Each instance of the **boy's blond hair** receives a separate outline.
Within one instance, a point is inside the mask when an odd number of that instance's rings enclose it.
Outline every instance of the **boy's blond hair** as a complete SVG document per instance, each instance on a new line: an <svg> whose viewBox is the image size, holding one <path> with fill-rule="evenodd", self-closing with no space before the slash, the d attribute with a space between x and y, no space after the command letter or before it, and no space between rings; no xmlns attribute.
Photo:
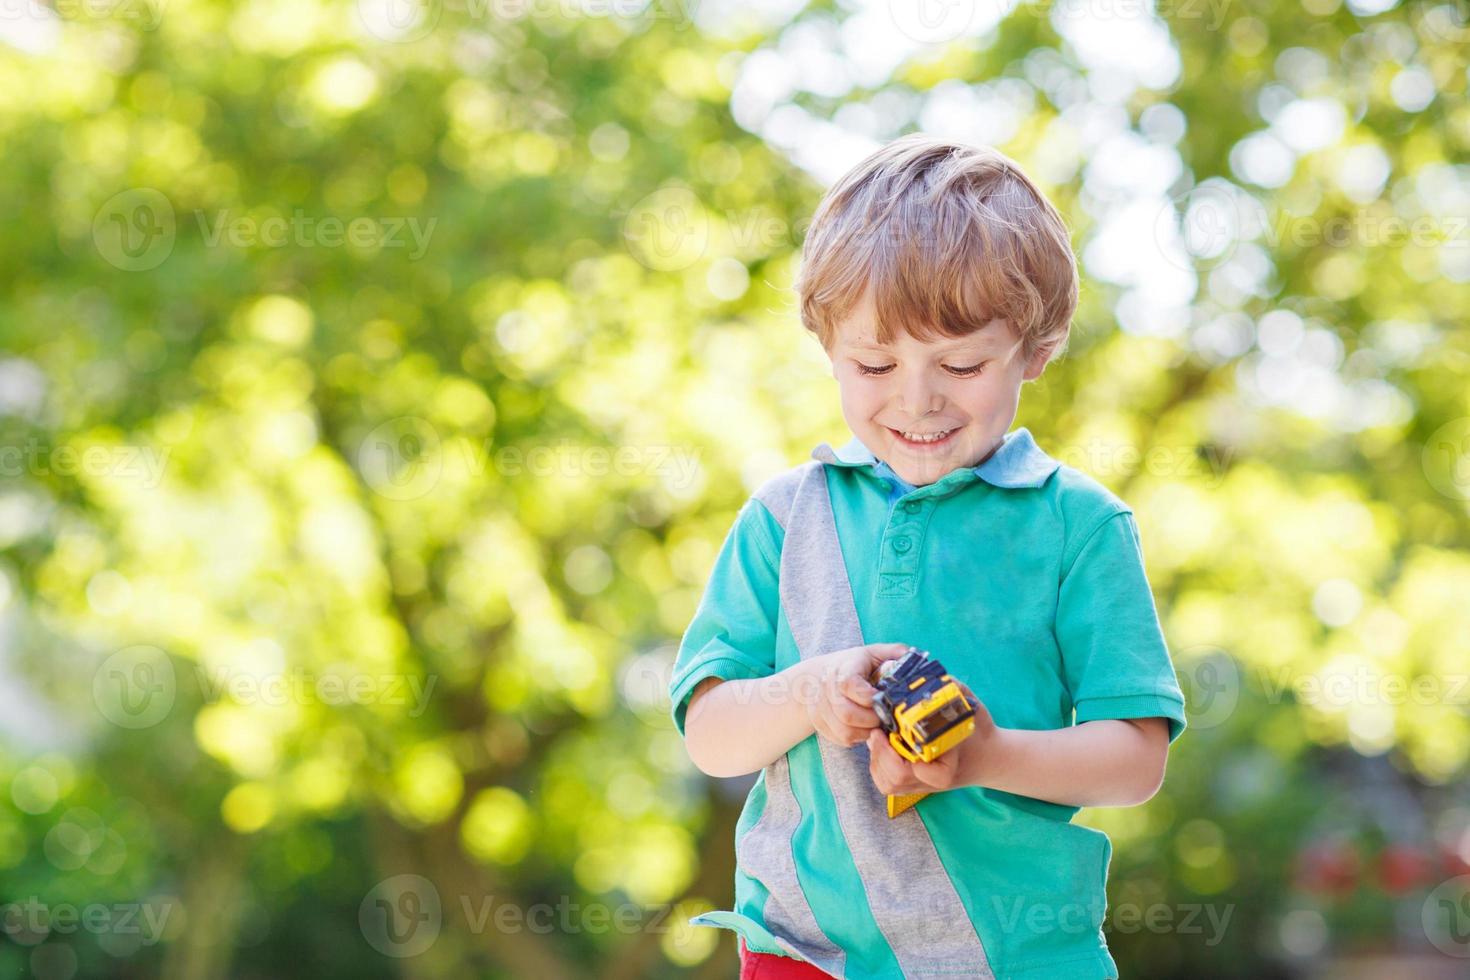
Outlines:
<svg viewBox="0 0 1470 980"><path fill-rule="evenodd" d="M1021 339L1021 357L1027 360L1041 350L1051 359L1064 347L1078 299L1078 277L1068 231L1059 213L1014 161L996 149L913 134L895 139L857 164L826 193L808 229L797 287L803 324L830 352L839 322L861 301L865 289L872 287L878 341L888 345L902 328L920 340L967 336L999 317L1009 322Z"/></svg>

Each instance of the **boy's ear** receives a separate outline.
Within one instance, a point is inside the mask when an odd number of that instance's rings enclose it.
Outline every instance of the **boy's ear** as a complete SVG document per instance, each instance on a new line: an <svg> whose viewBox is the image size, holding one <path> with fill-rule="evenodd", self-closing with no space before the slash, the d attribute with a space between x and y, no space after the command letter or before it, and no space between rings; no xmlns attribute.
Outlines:
<svg viewBox="0 0 1470 980"><path fill-rule="evenodd" d="M1049 362L1055 349L1056 344L1051 344L1036 351L1028 362L1023 375L1023 381L1033 381L1039 378L1043 373L1045 368Z"/></svg>

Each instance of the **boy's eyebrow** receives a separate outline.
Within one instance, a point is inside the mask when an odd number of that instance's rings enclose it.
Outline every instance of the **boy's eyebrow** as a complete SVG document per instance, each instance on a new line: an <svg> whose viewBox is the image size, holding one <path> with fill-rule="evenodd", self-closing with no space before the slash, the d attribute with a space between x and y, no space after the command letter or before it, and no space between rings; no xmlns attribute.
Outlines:
<svg viewBox="0 0 1470 980"><path fill-rule="evenodd" d="M997 348L1003 346L1003 341L999 340L1004 332L996 326L1002 321L994 319L977 330L963 337L953 338L950 343L939 346L937 350L942 353L951 353L959 350L973 348ZM874 340L864 340L860 342L844 342L845 346L852 350L865 350L886 352L891 349L891 345L883 345Z"/></svg>
<svg viewBox="0 0 1470 980"><path fill-rule="evenodd" d="M989 347L994 346L992 333L984 337L972 336L935 348L940 352L947 353L965 349ZM862 343L848 343L846 346L854 350L866 350L888 352L892 346L871 342Z"/></svg>

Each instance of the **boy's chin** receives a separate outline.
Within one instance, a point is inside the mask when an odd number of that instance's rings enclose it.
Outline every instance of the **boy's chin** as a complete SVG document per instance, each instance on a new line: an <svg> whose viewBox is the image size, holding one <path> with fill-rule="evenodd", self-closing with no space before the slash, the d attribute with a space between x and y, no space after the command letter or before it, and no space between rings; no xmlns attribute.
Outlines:
<svg viewBox="0 0 1470 980"><path fill-rule="evenodd" d="M913 459L903 456L889 461L894 472L907 482L914 486L925 485L935 482L960 465L947 453L940 457L925 459Z"/></svg>

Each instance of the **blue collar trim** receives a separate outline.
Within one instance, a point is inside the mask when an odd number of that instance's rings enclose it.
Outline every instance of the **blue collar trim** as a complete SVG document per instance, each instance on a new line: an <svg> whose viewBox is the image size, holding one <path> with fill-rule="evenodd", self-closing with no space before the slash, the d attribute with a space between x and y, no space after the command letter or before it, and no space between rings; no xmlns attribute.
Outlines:
<svg viewBox="0 0 1470 980"><path fill-rule="evenodd" d="M971 469L975 475L996 487L1011 488L1040 488L1061 464L1039 448L1027 428L1023 427L1006 434L1001 445L986 461ZM833 449L829 443L822 443L812 451L811 457L829 465L856 467L868 466L876 467L879 459L858 439L854 437L839 449Z"/></svg>

